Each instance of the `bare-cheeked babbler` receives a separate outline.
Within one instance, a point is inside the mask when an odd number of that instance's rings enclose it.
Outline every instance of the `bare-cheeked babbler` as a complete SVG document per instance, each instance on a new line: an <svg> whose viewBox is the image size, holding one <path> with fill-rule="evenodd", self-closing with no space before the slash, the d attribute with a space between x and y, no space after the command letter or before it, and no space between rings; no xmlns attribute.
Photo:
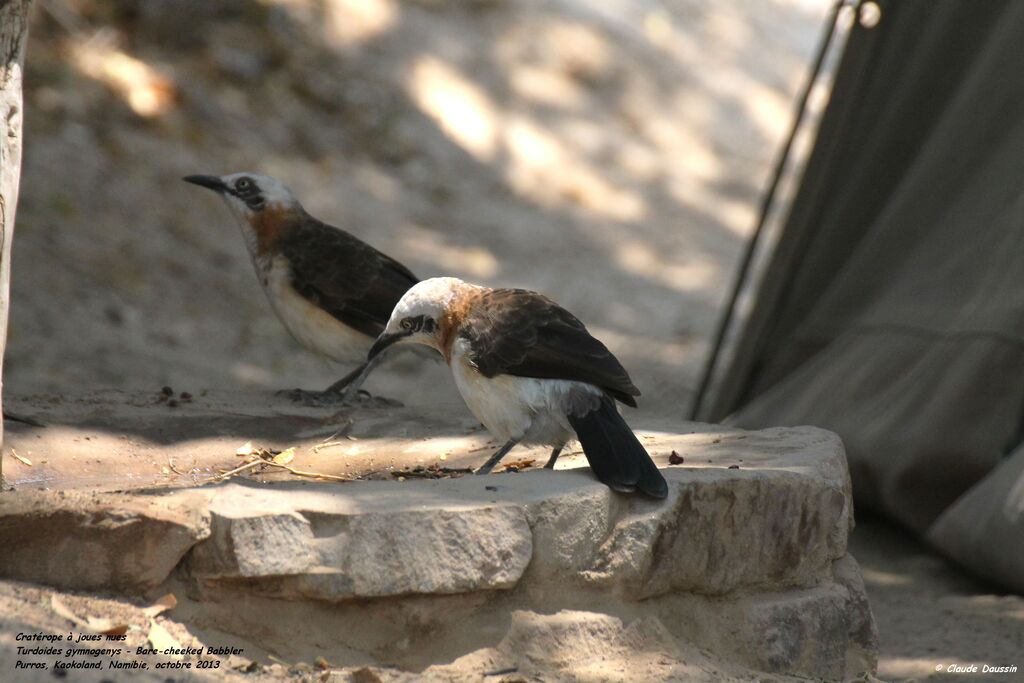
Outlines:
<svg viewBox="0 0 1024 683"><path fill-rule="evenodd" d="M407 267L343 230L318 220L307 213L291 191L275 178L253 173L237 173L225 176L193 175L183 178L187 182L211 189L222 197L238 220L259 281L275 313L294 338L307 349L344 365L356 366L353 371L321 393L296 391L295 397L314 400L337 395L363 370L367 354L374 341L383 331L395 306L406 291L419 281Z"/></svg>
<svg viewBox="0 0 1024 683"><path fill-rule="evenodd" d="M553 468L563 446L577 437L596 477L615 491L640 492L660 499L669 491L665 479L617 409L616 401L635 407L639 391L615 356L572 314L539 293L518 289L494 289L470 284L455 278L433 278L414 285L398 302L385 329L369 351L368 359L371 366L384 350L398 344L421 344L439 351L449 364L456 384L472 414L504 444L477 472L488 473L517 443L550 445L553 449L546 467Z"/></svg>

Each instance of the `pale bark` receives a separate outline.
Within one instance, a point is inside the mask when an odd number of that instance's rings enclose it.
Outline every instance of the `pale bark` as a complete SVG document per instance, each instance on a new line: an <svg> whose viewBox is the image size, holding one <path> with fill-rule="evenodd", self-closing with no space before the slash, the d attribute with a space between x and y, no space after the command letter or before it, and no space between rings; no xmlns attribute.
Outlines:
<svg viewBox="0 0 1024 683"><path fill-rule="evenodd" d="M11 246L13 236L21 167L23 109L22 92L22 77L30 0L0 0L0 407L2 407L3 357L6 345L9 306ZM3 443L3 422L0 418L0 451ZM0 457L0 483L2 483L2 457Z"/></svg>

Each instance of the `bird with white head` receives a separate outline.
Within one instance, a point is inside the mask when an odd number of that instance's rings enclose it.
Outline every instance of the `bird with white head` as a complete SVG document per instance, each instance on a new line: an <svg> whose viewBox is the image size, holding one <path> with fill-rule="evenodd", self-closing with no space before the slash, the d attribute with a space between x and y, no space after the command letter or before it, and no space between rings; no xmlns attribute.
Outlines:
<svg viewBox="0 0 1024 683"><path fill-rule="evenodd" d="M522 289L491 289L452 278L432 278L414 285L398 302L386 326L368 353L368 369L391 346L417 343L437 350L449 364L456 384L471 413L504 444L477 472L485 475L517 444L546 444L553 448L546 468L553 468L563 446L577 437L596 477L617 492L639 491L655 498L665 498L668 484L644 448L617 410L616 401L635 407L639 392L616 357L572 314L540 294ZM359 378L347 390L358 387Z"/></svg>
<svg viewBox="0 0 1024 683"><path fill-rule="evenodd" d="M294 338L306 348L339 363L359 366L323 392L293 391L293 398L315 403L338 399L351 401L355 393L342 393L356 376L364 376L365 357L374 340L384 329L393 309L404 293L418 281L408 268L345 231L316 219L308 214L292 192L278 179L254 173L236 173L224 176L194 175L185 177L184 181L210 189L223 198L239 223L259 281L275 313Z"/></svg>

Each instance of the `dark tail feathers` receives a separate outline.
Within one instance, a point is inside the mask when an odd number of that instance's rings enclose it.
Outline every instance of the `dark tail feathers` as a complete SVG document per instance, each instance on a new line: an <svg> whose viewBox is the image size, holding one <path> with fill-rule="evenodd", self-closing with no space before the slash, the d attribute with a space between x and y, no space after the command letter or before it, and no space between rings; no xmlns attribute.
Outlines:
<svg viewBox="0 0 1024 683"><path fill-rule="evenodd" d="M568 415L569 422L576 432L592 470L599 480L614 490L622 492L631 492L638 490L652 497L665 498L668 492L667 483L638 439L619 413L612 398L605 394L597 408L581 416Z"/></svg>

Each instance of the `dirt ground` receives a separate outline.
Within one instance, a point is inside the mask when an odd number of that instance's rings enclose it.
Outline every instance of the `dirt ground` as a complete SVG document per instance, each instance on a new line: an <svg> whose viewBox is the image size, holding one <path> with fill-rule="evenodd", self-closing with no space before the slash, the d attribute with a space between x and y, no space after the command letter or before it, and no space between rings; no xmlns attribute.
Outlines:
<svg viewBox="0 0 1024 683"><path fill-rule="evenodd" d="M237 231L216 199L179 181L183 174L255 170L282 177L316 216L350 230L405 262L420 276L454 275L491 285L524 286L545 292L575 312L622 360L644 393L640 410L657 415L684 415L740 250L755 220L756 207L829 3L812 0L636 2L381 0L285 0L170 3L84 0L37 2L27 62L25 158L14 257L11 329L5 370L7 395L105 387L179 391L326 386L343 372L301 349L283 330L260 293ZM853 536L881 631L882 678L956 680L934 666L954 662L1016 663L1024 670L1024 602L973 581L892 529L870 521ZM426 387L441 399L458 400L443 367L403 364L373 378L370 389L399 399Z"/></svg>
<svg viewBox="0 0 1024 683"><path fill-rule="evenodd" d="M851 551L861 566L869 598L879 631L880 651L878 677L888 681L974 681L983 680L1016 681L1024 679L1024 600L978 580L937 555L906 532L880 519L860 516L851 539ZM1017 674L948 673L949 665L998 666L1017 665ZM935 671L941 664L943 671Z"/></svg>

